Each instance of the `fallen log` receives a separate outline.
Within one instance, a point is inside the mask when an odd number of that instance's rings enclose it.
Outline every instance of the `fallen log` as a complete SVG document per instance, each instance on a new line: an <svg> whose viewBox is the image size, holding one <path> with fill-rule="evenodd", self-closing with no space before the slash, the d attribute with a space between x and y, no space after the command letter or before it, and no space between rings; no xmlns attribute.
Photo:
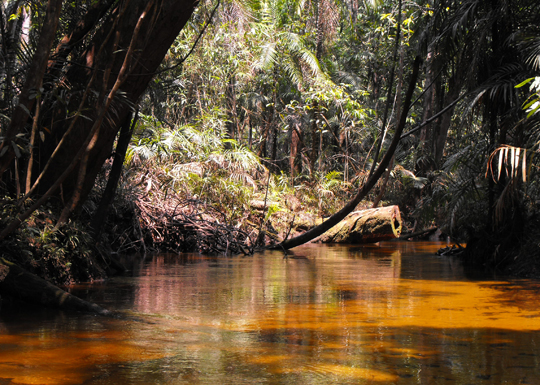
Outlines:
<svg viewBox="0 0 540 385"><path fill-rule="evenodd" d="M69 293L39 277L4 259L0 259L0 294L28 303L43 305L43 306L95 314L102 315L111 315L109 311L95 304L88 302Z"/></svg>
<svg viewBox="0 0 540 385"><path fill-rule="evenodd" d="M315 242L330 243L346 243L353 244L374 243L399 237L401 233L402 223L399 208L398 206L389 206L379 208L369 209L353 212L348 215L339 223L316 239Z"/></svg>

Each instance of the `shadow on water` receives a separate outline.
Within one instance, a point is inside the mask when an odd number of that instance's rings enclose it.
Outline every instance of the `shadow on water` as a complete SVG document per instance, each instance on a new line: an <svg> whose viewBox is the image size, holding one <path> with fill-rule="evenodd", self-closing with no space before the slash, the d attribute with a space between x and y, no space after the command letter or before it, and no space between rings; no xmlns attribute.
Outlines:
<svg viewBox="0 0 540 385"><path fill-rule="evenodd" d="M441 258L434 255L440 244L400 242L366 247L308 245L294 250L294 257L284 258L280 252L265 252L249 258L210 258L198 255L160 255L139 265L136 276L119 277L104 283L72 287L73 292L106 307L137 318L114 319L53 312L28 312L0 313L0 384L290 384L443 384L540 383L540 358L536 355L540 341L540 312L535 305L540 298L540 283L532 281L469 281L457 259Z"/></svg>

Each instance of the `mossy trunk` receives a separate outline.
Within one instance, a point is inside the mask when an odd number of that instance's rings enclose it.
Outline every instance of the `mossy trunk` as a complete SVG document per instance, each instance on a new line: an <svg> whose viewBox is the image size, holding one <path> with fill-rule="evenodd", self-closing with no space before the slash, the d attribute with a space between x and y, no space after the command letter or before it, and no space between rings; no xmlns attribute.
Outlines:
<svg viewBox="0 0 540 385"><path fill-rule="evenodd" d="M401 233L402 226L400 212L398 206L389 206L385 207L357 211L350 214L337 225L315 240L324 243L346 243L353 244L374 243L399 237Z"/></svg>

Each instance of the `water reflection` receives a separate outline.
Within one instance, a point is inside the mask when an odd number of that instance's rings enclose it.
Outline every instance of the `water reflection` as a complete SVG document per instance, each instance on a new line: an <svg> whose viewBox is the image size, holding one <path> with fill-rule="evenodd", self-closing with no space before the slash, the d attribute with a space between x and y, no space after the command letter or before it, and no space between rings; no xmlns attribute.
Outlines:
<svg viewBox="0 0 540 385"><path fill-rule="evenodd" d="M46 311L29 314L19 310L0 314L0 383L35 384L212 384L355 384L540 383L540 367L536 353L540 342L540 312L535 305L540 298L540 283L528 281L492 281L472 282L465 279L459 261L433 256L441 245L432 243L386 243L379 246L356 247L311 245L299 248L287 258L277 252L268 252L250 257L219 258L194 255L160 255L138 267L136 276L118 278L106 283L72 288L74 292L111 309L122 309L129 318L107 319Z"/></svg>

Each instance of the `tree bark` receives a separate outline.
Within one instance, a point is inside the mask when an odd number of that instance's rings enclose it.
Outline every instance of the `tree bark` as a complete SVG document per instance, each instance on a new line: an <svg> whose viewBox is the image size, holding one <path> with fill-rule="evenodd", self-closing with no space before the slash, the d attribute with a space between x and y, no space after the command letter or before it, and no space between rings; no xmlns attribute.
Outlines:
<svg viewBox="0 0 540 385"><path fill-rule="evenodd" d="M324 243L338 243L357 244L374 243L399 237L401 233L401 229L402 225L400 212L398 206L386 206L388 207L375 208L353 212L351 213L337 225L314 240Z"/></svg>
<svg viewBox="0 0 540 385"><path fill-rule="evenodd" d="M300 125L296 122L291 122L291 140L289 161L290 165L290 169L291 177L293 181L296 176L300 175L302 171L301 162L301 155L303 148L302 134Z"/></svg>
<svg viewBox="0 0 540 385"><path fill-rule="evenodd" d="M96 9L97 14L105 17L94 24L100 26L93 31L90 43L76 50L78 56L73 57L64 72L63 79L58 79L58 86L69 83L68 98L69 104L64 111L48 106L42 106L43 119L54 124L47 124L48 130L44 142L38 141L35 164L40 168L33 171L39 181L31 190L38 196L37 201L44 202L41 197L54 195L66 206L61 220L66 220L72 211L76 212L93 187L97 176L105 160L110 156L118 131L151 80L170 46L193 12L197 0L164 0L158 1L130 0L126 2L116 2L116 7L107 12L102 8ZM56 59L62 63L49 63L45 60L40 60L36 74L56 70L60 64L65 64L66 41L62 41L57 51ZM42 38L53 36L57 28L43 26ZM0 161L1 172L6 169L13 158L6 158L6 152ZM11 232L25 217L26 213L14 220L9 226ZM27 89L34 89L40 83L38 79L31 82ZM89 25L79 31L77 37L88 31ZM44 45L48 53L51 46ZM103 1L103 8L110 3ZM6 235L6 228L0 238Z"/></svg>
<svg viewBox="0 0 540 385"><path fill-rule="evenodd" d="M434 67L433 69L434 54L432 46L427 54L424 87L424 97L423 106L422 123L424 124L420 131L419 139L421 143L421 153L416 162L416 168L415 172L419 175L426 175L428 171L432 170L434 165L432 150L430 146L432 142L433 131L432 126L434 125L433 121L429 121L429 119L434 113L435 96L434 77Z"/></svg>
<svg viewBox="0 0 540 385"><path fill-rule="evenodd" d="M103 224L106 218L107 211L110 204L113 201L120 178L122 173L122 169L126 154L138 116L136 114L134 121L131 120L131 116L128 117L121 128L113 162L109 175L106 187L104 191L97 209L92 220L91 227L94 233L94 238L97 239L100 233Z"/></svg>
<svg viewBox="0 0 540 385"><path fill-rule="evenodd" d="M17 135L22 132L27 122L36 99L33 94L39 92L47 66L50 51L52 47L54 40L62 7L62 0L49 0L45 18L37 47L38 48L34 55L26 76L25 82L18 99L18 104L14 110L8 127L5 133L5 137L0 146L0 154L5 147L9 148L0 158L0 175L8 168L11 162L16 155L13 146L17 146L15 139Z"/></svg>
<svg viewBox="0 0 540 385"><path fill-rule="evenodd" d="M64 36L61 40L52 56L52 60L49 65L48 71L48 75L56 77L66 63L67 58L76 46L80 44L87 35L94 29L97 24L111 7L116 0L99 0L98 2L93 2L84 16L69 33Z"/></svg>
<svg viewBox="0 0 540 385"><path fill-rule="evenodd" d="M269 246L272 249L278 249L287 250L311 241L336 225L355 209L358 204L370 191L382 175L393 157L405 125L417 81L421 59L417 55L413 65L413 70L406 95L404 101L402 113L400 115L400 120L395 132L394 137L385 155L376 169L359 190L356 196L339 211L333 215L320 225L304 233L297 237L292 238L276 245Z"/></svg>
<svg viewBox="0 0 540 385"><path fill-rule="evenodd" d="M452 117L455 109L455 105L441 116L440 121L436 128L436 132L433 137L433 157L436 169L440 168L444 155L444 150L447 140L450 127L452 122ZM455 85L455 79L451 79L448 93L445 96L445 105L452 105L459 97L460 90L458 86Z"/></svg>
<svg viewBox="0 0 540 385"><path fill-rule="evenodd" d="M0 259L0 293L24 302L67 310L103 315L111 315L109 311L95 304L83 300L67 292L39 277L23 269L18 266L3 259Z"/></svg>

